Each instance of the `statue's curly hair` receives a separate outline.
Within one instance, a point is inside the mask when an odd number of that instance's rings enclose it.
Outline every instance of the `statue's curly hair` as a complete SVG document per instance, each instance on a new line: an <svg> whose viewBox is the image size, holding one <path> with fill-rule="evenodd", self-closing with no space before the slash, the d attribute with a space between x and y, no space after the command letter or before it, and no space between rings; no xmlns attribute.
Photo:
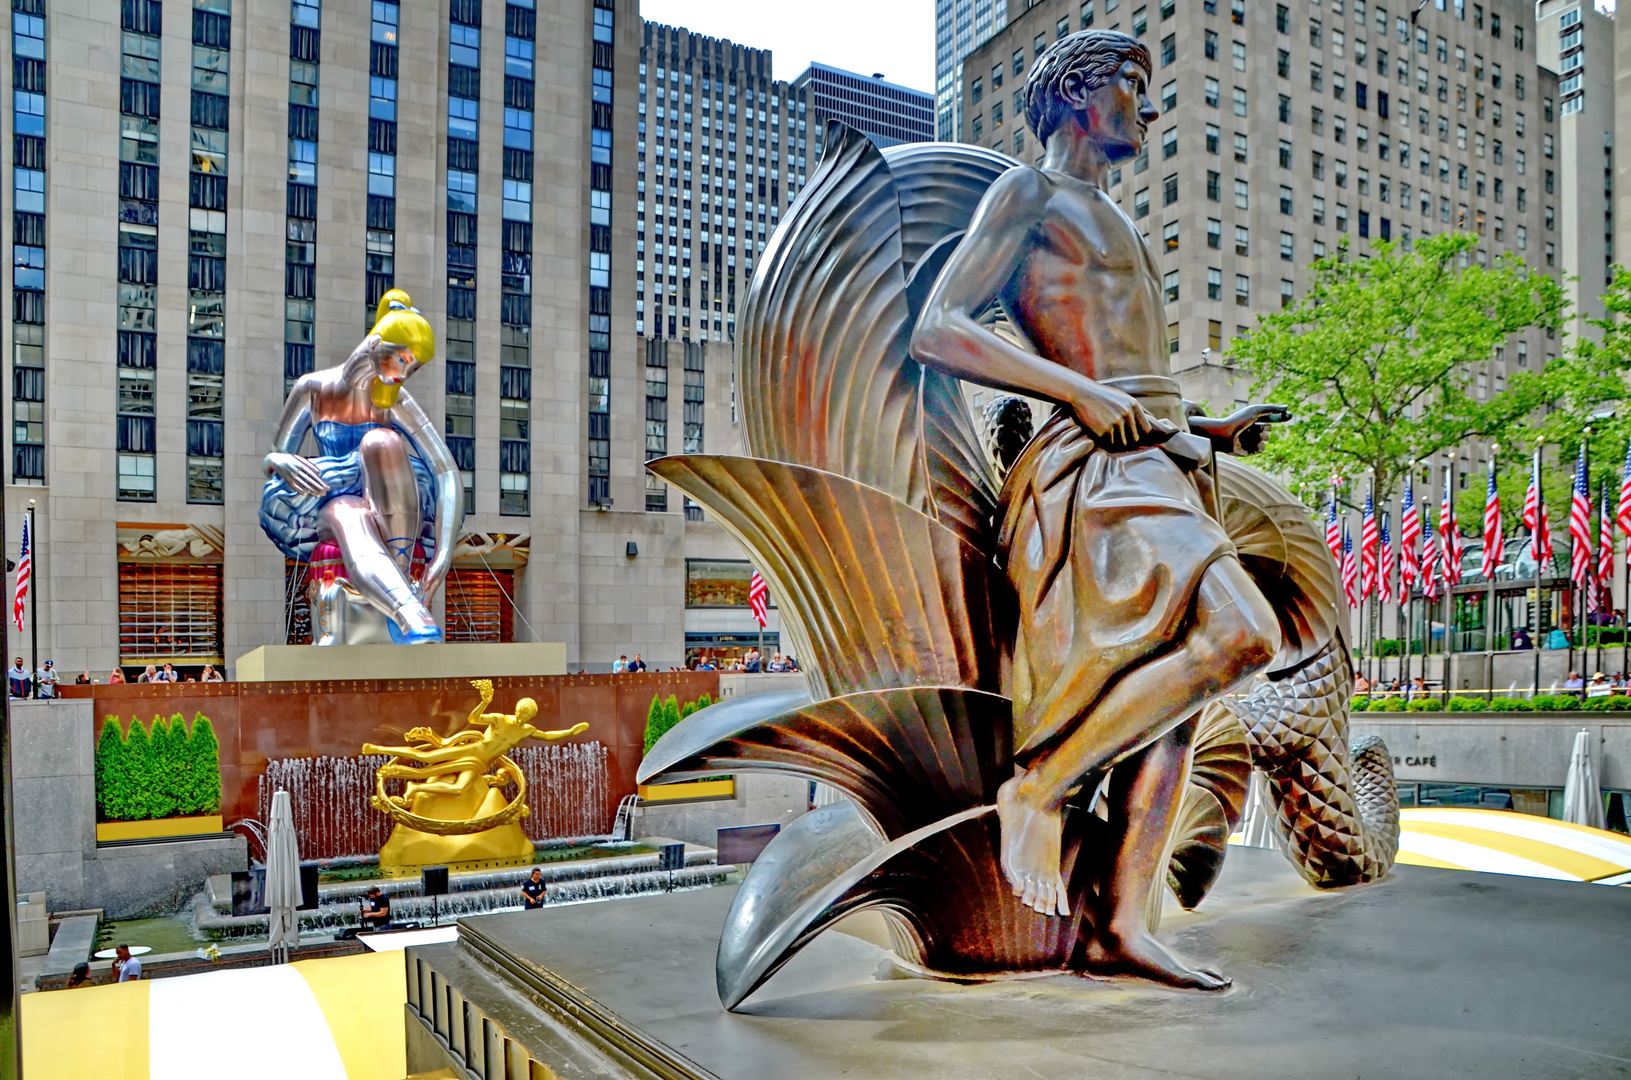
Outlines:
<svg viewBox="0 0 1631 1080"><path fill-rule="evenodd" d="M1106 84L1128 59L1138 63L1149 77L1153 77L1152 61L1148 48L1130 35L1111 30L1083 30L1056 41L1038 57L1029 74L1025 85L1026 122L1043 146L1062 122L1069 108L1061 93L1063 81L1072 74L1081 77L1089 91Z"/></svg>

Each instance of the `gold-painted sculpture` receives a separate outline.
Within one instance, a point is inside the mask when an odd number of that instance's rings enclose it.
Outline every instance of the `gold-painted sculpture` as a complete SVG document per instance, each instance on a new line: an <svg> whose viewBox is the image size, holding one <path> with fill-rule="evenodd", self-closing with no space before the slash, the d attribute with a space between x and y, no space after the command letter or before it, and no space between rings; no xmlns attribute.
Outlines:
<svg viewBox="0 0 1631 1080"><path fill-rule="evenodd" d="M541 731L528 722L538 713L534 699L519 698L513 714L485 712L495 694L491 680L472 680L481 697L467 722L487 729L461 731L445 739L423 726L406 732L404 746L363 745L363 754L388 754L392 759L378 769L371 805L392 819L396 826L380 854L381 871L408 870L427 865L459 863L510 864L530 862L534 849L518 824L527 814L525 777L507 752L531 737L553 742L582 733L589 725L582 722L567 730ZM391 795L385 785L392 780L408 781L401 795ZM506 798L504 790L514 785L515 796Z"/></svg>

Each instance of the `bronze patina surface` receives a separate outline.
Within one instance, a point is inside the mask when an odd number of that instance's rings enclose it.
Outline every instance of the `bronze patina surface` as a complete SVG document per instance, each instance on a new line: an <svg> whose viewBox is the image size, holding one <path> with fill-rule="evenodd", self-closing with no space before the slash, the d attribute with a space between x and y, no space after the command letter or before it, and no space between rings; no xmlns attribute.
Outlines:
<svg viewBox="0 0 1631 1080"><path fill-rule="evenodd" d="M1274 482L1225 456L1253 450L1284 409L1260 405L1221 419L1197 415L1171 378L1159 273L1138 231L1104 192L1107 169L1136 156L1153 119L1148 51L1121 33L1088 30L1057 41L1036 60L1026 86L1027 120L1046 150L1035 169L981 148L928 143L879 150L859 134L834 124L821 163L760 258L739 317L737 369L748 457L684 455L648 466L702 504L750 551L778 598L788 635L809 673L810 696L726 703L695 714L667 733L641 765L642 782L753 767L793 771L842 789L851 800L786 828L747 877L724 927L716 969L721 999L732 1009L836 917L870 906L885 912L906 962L961 978L1065 969L1213 990L1229 985L1224 975L1190 965L1154 937L1163 884L1192 908L1215 880L1254 764L1267 773L1296 867L1315 885L1346 885L1386 874L1397 843L1397 803L1385 749L1365 746L1357 767L1345 733L1351 671L1337 571L1301 505ZM958 379L1054 404L1035 434L1026 412L1005 403L985 418L992 445L982 448Z"/></svg>

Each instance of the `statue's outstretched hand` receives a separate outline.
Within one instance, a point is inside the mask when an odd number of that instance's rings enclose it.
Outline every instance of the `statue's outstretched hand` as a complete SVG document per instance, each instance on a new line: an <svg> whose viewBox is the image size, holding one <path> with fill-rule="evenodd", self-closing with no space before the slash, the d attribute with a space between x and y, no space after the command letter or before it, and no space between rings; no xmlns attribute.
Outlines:
<svg viewBox="0 0 1631 1080"><path fill-rule="evenodd" d="M328 494L329 487L314 464L309 460L296 454L273 452L266 455L263 463L267 473L275 473L299 494L316 497Z"/></svg>
<svg viewBox="0 0 1631 1080"><path fill-rule="evenodd" d="M1215 451L1239 455L1259 452L1263 447L1270 424L1287 422L1292 417L1288 408L1276 405L1251 405L1238 410L1227 417L1221 418L1190 415L1188 422L1192 431L1211 440Z"/></svg>
<svg viewBox="0 0 1631 1080"><path fill-rule="evenodd" d="M590 725L586 722L581 722L567 730L545 731L538 732L533 736L548 741L554 741L574 736L587 731Z"/></svg>

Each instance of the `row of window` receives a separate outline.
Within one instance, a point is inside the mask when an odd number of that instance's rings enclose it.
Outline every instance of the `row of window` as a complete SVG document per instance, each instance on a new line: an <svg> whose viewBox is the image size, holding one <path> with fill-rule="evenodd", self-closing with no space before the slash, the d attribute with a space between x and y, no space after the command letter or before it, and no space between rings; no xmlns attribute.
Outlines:
<svg viewBox="0 0 1631 1080"><path fill-rule="evenodd" d="M288 144L288 175L286 208L285 328L284 383L286 395L296 379L315 369L315 290L318 127L321 0L291 0Z"/></svg>
<svg viewBox="0 0 1631 1080"><path fill-rule="evenodd" d="M158 151L162 8L156 0L121 4L121 110L117 358L118 392L116 429L117 451L117 497L124 500L147 501L156 498L155 458L157 226Z"/></svg>
<svg viewBox="0 0 1631 1080"><path fill-rule="evenodd" d="M608 508L611 504L610 481L609 370L610 336L610 237L612 204L611 179L612 174L611 145L614 70L613 61L616 22L611 0L594 0L591 82L591 153L605 158L591 161L589 202L592 247L587 257L590 289L589 331L587 496L591 504Z"/></svg>
<svg viewBox="0 0 1631 1080"><path fill-rule="evenodd" d="M11 474L14 483L43 484L45 477L45 407L44 348L46 140L45 117L46 93L45 0L13 0L12 30L14 159L13 172L13 453Z"/></svg>
<svg viewBox="0 0 1631 1080"><path fill-rule="evenodd" d="M503 163L501 317L500 442L500 514L530 514L530 412L531 390L530 343L532 224L534 61L536 22L530 0L511 5L507 10L505 45L506 100ZM600 164L598 138L592 138L591 166ZM605 162L609 166L609 129ZM592 226L591 248L597 243Z"/></svg>
<svg viewBox="0 0 1631 1080"><path fill-rule="evenodd" d="M476 416L475 379L476 351L475 315L479 140L480 5L457 1L449 6L446 193L447 232L446 345L444 428L446 441L462 474L465 513L474 512L476 474L474 456Z"/></svg>

